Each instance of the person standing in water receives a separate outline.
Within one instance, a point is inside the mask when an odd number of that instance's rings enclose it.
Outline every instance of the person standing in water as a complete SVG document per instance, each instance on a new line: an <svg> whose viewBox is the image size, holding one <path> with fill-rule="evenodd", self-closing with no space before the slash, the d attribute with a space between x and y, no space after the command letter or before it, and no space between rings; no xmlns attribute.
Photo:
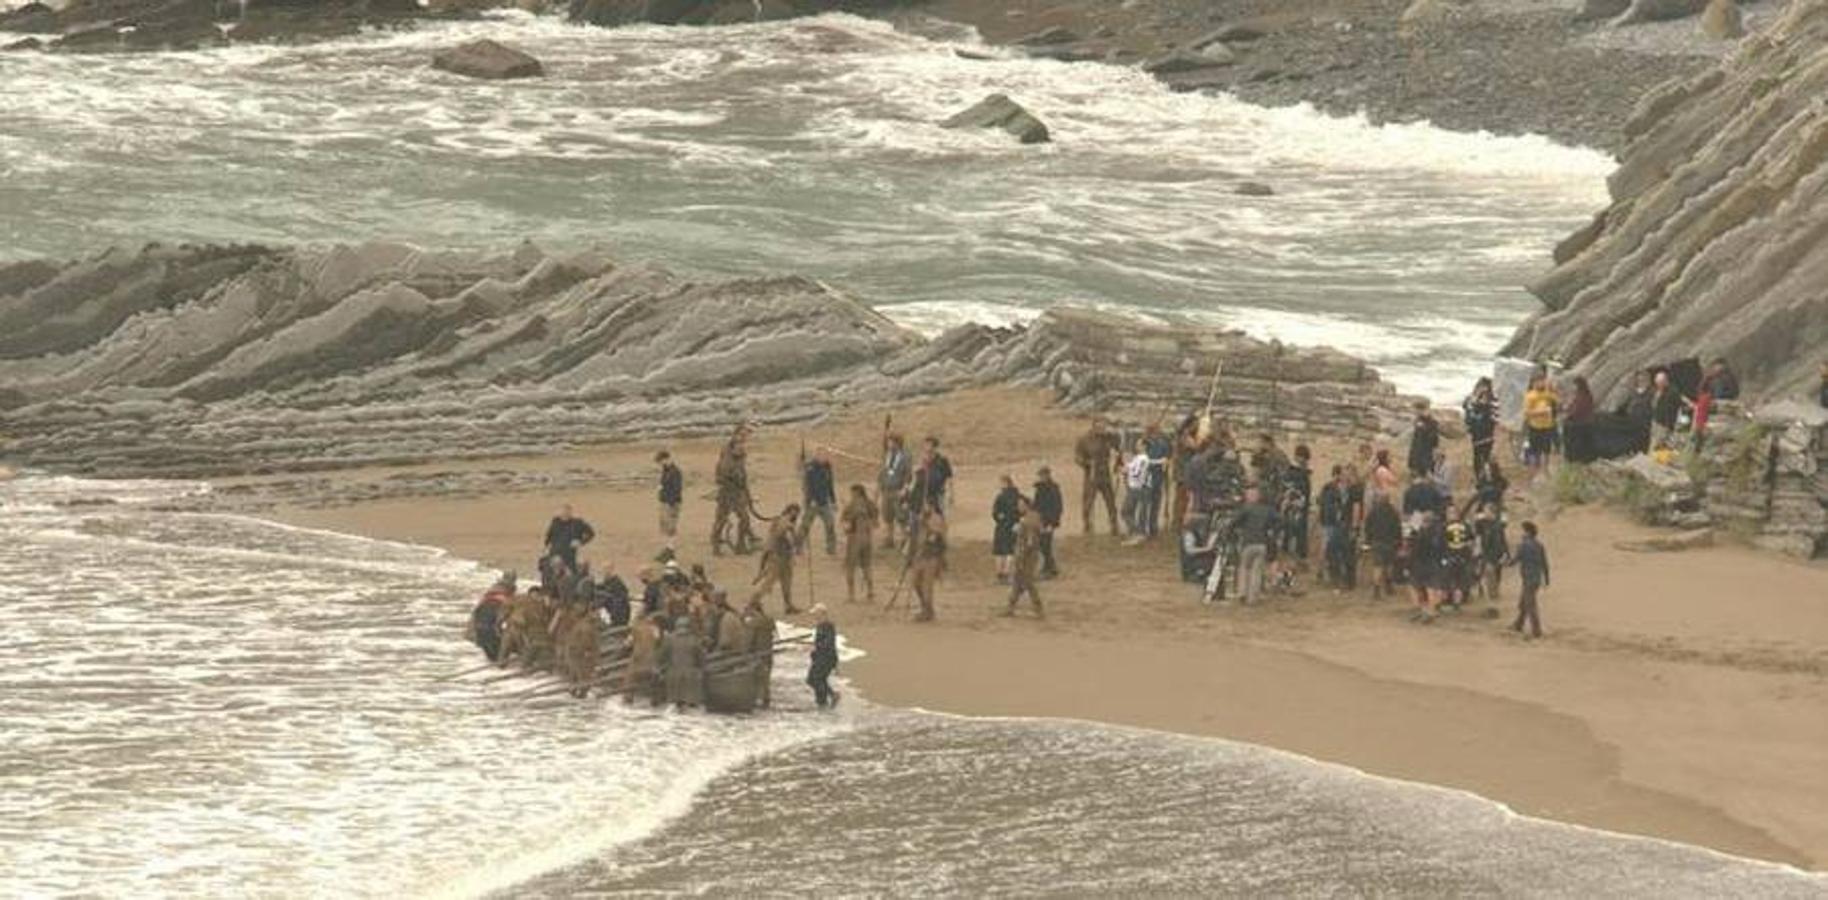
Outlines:
<svg viewBox="0 0 1828 900"><path fill-rule="evenodd" d="M830 686L829 679L837 670L839 663L837 639L838 633L824 604L818 604L811 610L817 622L815 630L807 683L813 691L816 706L820 709L835 708L841 698L840 694Z"/></svg>

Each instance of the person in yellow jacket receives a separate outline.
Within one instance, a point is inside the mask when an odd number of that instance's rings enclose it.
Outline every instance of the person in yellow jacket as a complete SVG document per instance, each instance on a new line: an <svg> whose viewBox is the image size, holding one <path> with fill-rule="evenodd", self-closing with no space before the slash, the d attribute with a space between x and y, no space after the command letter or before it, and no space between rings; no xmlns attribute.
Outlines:
<svg viewBox="0 0 1828 900"><path fill-rule="evenodd" d="M1559 398L1547 373L1539 371L1524 396L1523 412L1526 435L1525 463L1532 479L1547 468L1549 459L1555 449L1560 405Z"/></svg>

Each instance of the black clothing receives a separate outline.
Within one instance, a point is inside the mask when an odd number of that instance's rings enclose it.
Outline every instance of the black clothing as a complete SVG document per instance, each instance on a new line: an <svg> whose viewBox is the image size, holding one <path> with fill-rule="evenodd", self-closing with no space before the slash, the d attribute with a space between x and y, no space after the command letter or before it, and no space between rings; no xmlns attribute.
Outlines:
<svg viewBox="0 0 1828 900"><path fill-rule="evenodd" d="M1335 483L1329 483L1321 492L1318 505L1320 522L1323 528L1344 527L1351 525L1348 490Z"/></svg>
<svg viewBox="0 0 1828 900"><path fill-rule="evenodd" d="M936 453L930 464L925 464L915 473L915 490L928 507L935 509L943 509L946 489L953 474L953 470L948 459L943 455Z"/></svg>
<svg viewBox="0 0 1828 900"><path fill-rule="evenodd" d="M643 617L662 611L664 603L664 594L660 582L646 582L642 598Z"/></svg>
<svg viewBox="0 0 1828 900"><path fill-rule="evenodd" d="M836 696L829 684L829 679L838 667L837 633L834 625L826 621L816 627L807 683L814 690L816 706L826 708L834 702Z"/></svg>
<svg viewBox="0 0 1828 900"><path fill-rule="evenodd" d="M594 540L594 531L589 524L580 518L557 516L552 519L545 536L545 542L549 554L557 556L565 562L568 568L577 569L577 548Z"/></svg>
<svg viewBox="0 0 1828 900"><path fill-rule="evenodd" d="M1439 520L1433 520L1414 535L1409 563L1412 581L1417 587L1431 589L1444 589L1450 587L1446 579L1448 550L1445 528Z"/></svg>
<svg viewBox="0 0 1828 900"><path fill-rule="evenodd" d="M1520 593L1518 614L1511 627L1513 631L1523 632L1527 622L1532 637L1540 638L1542 634L1539 613L1538 591L1540 587L1526 583Z"/></svg>
<svg viewBox="0 0 1828 900"><path fill-rule="evenodd" d="M1477 483L1475 493L1475 502L1492 508L1502 510L1509 485L1508 480L1501 474L1494 477L1481 476Z"/></svg>
<svg viewBox="0 0 1828 900"><path fill-rule="evenodd" d="M1443 514L1446 503L1446 498L1432 481L1423 480L1411 485L1403 496L1402 513L1406 516L1419 512Z"/></svg>
<svg viewBox="0 0 1828 900"><path fill-rule="evenodd" d="M1730 401L1737 400L1741 393L1738 377L1729 369L1724 369L1709 381L1711 395L1718 401Z"/></svg>
<svg viewBox="0 0 1828 900"><path fill-rule="evenodd" d="M489 662L497 662L500 658L500 627L502 623L504 603L486 601L479 604L473 609L471 623L475 642L483 651Z"/></svg>
<svg viewBox="0 0 1828 900"><path fill-rule="evenodd" d="M1439 445L1440 439L1439 423L1430 415L1424 414L1417 418L1413 429L1408 457L1408 464L1411 475L1429 475L1434 469L1434 454Z"/></svg>
<svg viewBox="0 0 1828 900"><path fill-rule="evenodd" d="M1398 546L1402 537L1402 522L1394 507L1387 502L1381 502L1373 505L1367 514L1365 522L1365 531L1368 542L1374 546L1388 548L1392 550Z"/></svg>
<svg viewBox="0 0 1828 900"><path fill-rule="evenodd" d="M1246 504L1235 513L1230 521L1230 527L1240 546L1268 546L1278 522L1277 514L1273 508L1261 502Z"/></svg>
<svg viewBox="0 0 1828 900"><path fill-rule="evenodd" d="M1009 556L1014 554L1016 546L1016 530L1020 520L1019 504L1022 498L1020 493L1013 486L1001 490L993 502L992 517L994 522L993 539L993 556Z"/></svg>
<svg viewBox="0 0 1828 900"><path fill-rule="evenodd" d="M1058 482L1049 481L1037 481L1034 485L1034 506L1040 517L1045 528L1057 528L1061 523L1064 510L1063 498Z"/></svg>
<svg viewBox="0 0 1828 900"><path fill-rule="evenodd" d="M813 459L805 464L803 478L803 500L808 507L817 506L830 507L836 504L834 480L831 463Z"/></svg>
<svg viewBox="0 0 1828 900"><path fill-rule="evenodd" d="M1672 431L1677 425L1682 407L1682 398L1679 392L1672 386L1660 395L1655 396L1652 417L1654 423Z"/></svg>
<svg viewBox="0 0 1828 900"><path fill-rule="evenodd" d="M1523 582L1526 588L1543 586L1550 584L1550 567L1546 550L1538 539L1526 536L1518 545L1515 556L1515 561L1520 570Z"/></svg>
<svg viewBox="0 0 1828 900"><path fill-rule="evenodd" d="M683 478L680 470L674 463L669 462L663 465L660 478L659 501L662 505L671 506L677 506L682 503L683 495Z"/></svg>
<svg viewBox="0 0 1828 900"><path fill-rule="evenodd" d="M618 576L610 575L600 586L597 592L598 598L613 627L620 627L628 625L631 617L631 601L629 589L624 581Z"/></svg>
<svg viewBox="0 0 1828 900"><path fill-rule="evenodd" d="M1821 408L1828 409L1828 379L1824 379L1819 390L1818 402Z"/></svg>
<svg viewBox="0 0 1828 900"><path fill-rule="evenodd" d="M1491 461L1494 446L1498 415L1495 399L1488 395L1475 394L1467 399L1463 405L1463 417L1472 445L1473 462L1475 475L1484 471Z"/></svg>

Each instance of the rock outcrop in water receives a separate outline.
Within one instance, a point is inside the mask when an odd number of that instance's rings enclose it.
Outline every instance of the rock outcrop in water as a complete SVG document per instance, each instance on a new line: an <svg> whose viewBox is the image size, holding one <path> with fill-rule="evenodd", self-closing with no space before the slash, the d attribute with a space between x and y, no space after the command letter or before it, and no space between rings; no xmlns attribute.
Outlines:
<svg viewBox="0 0 1828 900"><path fill-rule="evenodd" d="M1020 143L1027 144L1045 143L1051 140L1049 129L1042 121L1007 95L998 93L946 119L941 126L951 129L967 129L994 128L1002 130L1017 138Z"/></svg>
<svg viewBox="0 0 1828 900"><path fill-rule="evenodd" d="M0 16L0 31L24 31L59 36L45 44L47 50L67 52L93 52L187 50L220 44L229 39L237 42L311 40L351 35L366 27L389 27L428 17L442 18L469 14L423 7L413 0L248 0L74 0L57 9L34 3Z"/></svg>
<svg viewBox="0 0 1828 900"><path fill-rule="evenodd" d="M269 471L533 452L633 436L719 432L738 420L785 422L819 418L834 409L907 402L966 387L1015 384L1048 388L1071 409L1109 409L1150 419L1204 397L1213 363L1224 362L1220 404L1243 425L1351 432L1400 418L1405 401L1363 364L1334 352L1297 351L1230 333L1155 325L1084 311L1052 311L1023 329L961 326L928 341L815 280L792 277L697 282L648 266L619 266L597 252L551 255L528 244L509 256L433 253L393 244L316 249L155 245L67 263L25 262L0 267L0 423L5 454L29 465L83 473L186 475Z"/></svg>
<svg viewBox="0 0 1828 900"><path fill-rule="evenodd" d="M1778 24L1748 39L1726 63L1690 79L1668 84L1644 99L1626 129L1630 143L1609 184L1614 204L1557 249L1558 267L1531 287L1545 307L1522 327L1506 352L1535 359L1559 359L1593 380L1596 390L1616 396L1632 371L1683 357L1724 355L1737 366L1750 400L1798 396L1815 383L1818 365L1828 354L1828 118L1821 98L1828 97L1828 0L1796 0Z"/></svg>
<svg viewBox="0 0 1828 900"><path fill-rule="evenodd" d="M464 76L483 79L501 80L537 77L544 73L543 65L535 57L496 41L484 39L471 42L436 53L431 64L434 68Z"/></svg>

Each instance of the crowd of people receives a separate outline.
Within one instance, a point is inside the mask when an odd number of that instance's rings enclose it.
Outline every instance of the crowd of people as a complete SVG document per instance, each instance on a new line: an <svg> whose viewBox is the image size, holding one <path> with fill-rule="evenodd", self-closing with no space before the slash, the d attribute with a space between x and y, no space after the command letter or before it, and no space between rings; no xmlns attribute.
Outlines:
<svg viewBox="0 0 1828 900"><path fill-rule="evenodd" d="M1480 378L1458 411L1471 449L1465 478L1446 447L1442 424L1429 404L1417 403L1401 468L1390 449L1363 443L1316 478L1314 454L1304 443L1286 453L1272 433L1241 441L1212 413L1186 416L1171 432L1152 422L1127 430L1096 418L1071 447L1079 470L1081 530L1091 536L1102 526L1128 547L1152 542L1177 525L1180 574L1209 605L1260 604L1269 593L1294 593L1303 577L1345 593L1367 586L1373 598L1407 595L1421 624L1483 598L1494 618L1506 568L1517 568L1521 587L1511 627L1529 639L1542 636L1539 596L1550 584L1549 556L1536 522L1522 521L1515 542L1510 532L1505 458L1518 460L1532 482L1558 457L1575 464L1624 453L1669 452L1705 442L1710 416L1741 392L1729 363L1718 358L1689 376L1664 368L1639 374L1612 412L1602 412L1584 376L1558 384L1547 368L1535 371L1521 397L1517 445L1501 446L1501 401L1491 378ZM874 468L875 484L838 485L830 448L801 449L799 499L766 516L750 494L747 459L751 428L738 427L718 453L711 553L761 554L740 606L697 565L682 568L675 551L685 494L683 473L666 450L657 453L660 557L640 570L635 591L606 563L598 573L579 557L596 532L567 505L548 524L539 561L540 583L521 593L510 573L490 589L471 615L471 636L492 662L550 667L580 696L598 687L657 704L701 706L714 679L750 679L759 705L767 705L777 627L764 602L778 592L783 616L795 615L796 562L811 551L815 523L826 555L841 556L847 601L878 600L877 550L898 554L900 565L887 606L909 594L916 622L937 618L936 589L948 570L948 520L954 469L935 436L923 439L917 456L885 421L879 460L849 457ZM1006 616L1026 607L1044 618L1041 584L1062 574L1054 546L1066 512L1065 491L1044 464L1026 487L1004 474L989 508L994 578L1007 589ZM826 606L814 604L813 653L807 681L820 708L836 705L837 631ZM1824 363L1818 401L1828 409L1828 367Z"/></svg>

